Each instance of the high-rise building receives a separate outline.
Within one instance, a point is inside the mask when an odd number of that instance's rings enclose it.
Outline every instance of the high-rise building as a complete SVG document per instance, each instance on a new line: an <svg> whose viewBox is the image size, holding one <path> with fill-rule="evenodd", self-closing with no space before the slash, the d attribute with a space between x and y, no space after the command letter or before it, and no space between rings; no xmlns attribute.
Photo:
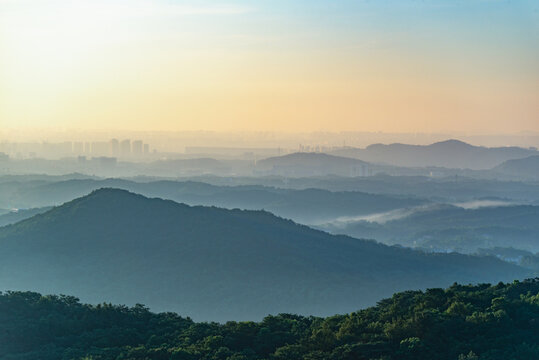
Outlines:
<svg viewBox="0 0 539 360"><path fill-rule="evenodd" d="M73 154L79 156L77 155L82 155L84 152L84 146L83 142L74 142L73 145Z"/></svg>
<svg viewBox="0 0 539 360"><path fill-rule="evenodd" d="M132 144L132 154L135 156L141 156L143 151L143 142L140 140L134 140Z"/></svg>
<svg viewBox="0 0 539 360"><path fill-rule="evenodd" d="M144 148L143 151L145 155L148 155L150 151L149 150L149 144L144 144Z"/></svg>
<svg viewBox="0 0 539 360"><path fill-rule="evenodd" d="M110 142L110 154L114 157L118 157L120 154L120 143L118 139L111 139Z"/></svg>
<svg viewBox="0 0 539 360"><path fill-rule="evenodd" d="M131 141L128 139L124 140L123 139L120 143L120 155L124 157L129 157L131 154Z"/></svg>
<svg viewBox="0 0 539 360"><path fill-rule="evenodd" d="M97 157L104 156L108 155L109 151L109 146L108 142L103 141L99 141L97 142L92 142L91 145L91 155Z"/></svg>
<svg viewBox="0 0 539 360"><path fill-rule="evenodd" d="M43 142L41 148L41 155L45 157L52 158L59 158L71 155L73 151L72 142L51 143L47 142Z"/></svg>

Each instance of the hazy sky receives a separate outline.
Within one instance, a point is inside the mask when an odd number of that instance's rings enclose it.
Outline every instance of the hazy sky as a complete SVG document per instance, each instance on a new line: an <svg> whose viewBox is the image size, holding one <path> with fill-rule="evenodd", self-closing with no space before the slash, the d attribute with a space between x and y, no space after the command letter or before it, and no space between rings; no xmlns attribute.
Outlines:
<svg viewBox="0 0 539 360"><path fill-rule="evenodd" d="M6 128L39 128L165 130L270 130L287 131L344 130L409 132L464 131L481 133L539 131L539 1L500 0L349 1L289 0L246 1L112 0L0 0L0 126Z"/></svg>

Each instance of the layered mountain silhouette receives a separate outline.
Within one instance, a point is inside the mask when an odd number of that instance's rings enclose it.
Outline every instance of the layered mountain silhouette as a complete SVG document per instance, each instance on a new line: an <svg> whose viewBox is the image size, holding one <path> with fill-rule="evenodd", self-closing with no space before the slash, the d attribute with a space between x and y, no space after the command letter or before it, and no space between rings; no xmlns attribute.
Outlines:
<svg viewBox="0 0 539 360"><path fill-rule="evenodd" d="M258 186L217 186L191 181L169 181L137 182L119 179L107 179L101 180L86 179L54 182L55 183L36 181L0 183L0 207L17 208L32 208L63 203L77 197L83 196L94 190L105 187L119 188L147 196L164 198L192 205L204 205L255 210L264 209L283 217L310 224L329 220L341 216L353 216L393 210L399 208L421 205L427 202L421 198L392 195L372 194L361 192L334 192L318 189L305 189L297 190ZM35 213L19 211L18 216L0 217L0 221L19 218L26 213L30 216Z"/></svg>
<svg viewBox="0 0 539 360"><path fill-rule="evenodd" d="M364 149L354 148L342 149L332 152L333 155L344 156L359 159L370 162L383 163L398 166L416 167L435 166L450 168L463 168L479 170L490 169L508 160L523 158L537 154L536 150L517 147L496 147L492 148L476 146L457 140L448 140L427 145L413 145L396 143L387 145L383 144L373 144Z"/></svg>
<svg viewBox="0 0 539 360"><path fill-rule="evenodd" d="M227 210L213 207L191 206L160 199L151 199L122 190L101 189L18 223L0 228L0 289L22 290L29 289L45 293L70 293L90 302L145 303L155 310L171 310L201 320L259 319L266 314L283 312L321 315L348 312L370 305L398 290L445 286L454 282L490 282L507 281L527 276L526 270L490 257L476 257L454 254L426 254L411 250L343 236L335 236L303 226L262 211Z"/></svg>
<svg viewBox="0 0 539 360"><path fill-rule="evenodd" d="M528 178L536 180L539 179L539 155L535 155L521 159L508 160L493 169L497 172L503 173L507 175L512 176L516 178Z"/></svg>
<svg viewBox="0 0 539 360"><path fill-rule="evenodd" d="M29 218L37 214L43 213L51 209L51 207L44 207L40 208L35 208L12 211L0 215L0 227L18 222L25 219Z"/></svg>
<svg viewBox="0 0 539 360"><path fill-rule="evenodd" d="M539 206L502 204L503 202L492 201L493 205L468 209L457 206L446 205L440 204L380 214L377 220L382 223L368 222L361 219L336 222L319 226L322 230L358 237L376 239L387 244L400 244L406 246L427 248L433 251L454 251L462 253L474 253L482 248L509 247L526 250L535 253L539 251L539 244L536 237L539 232ZM478 205L482 202L488 203L489 200L478 201ZM468 204L473 206L473 201Z"/></svg>
<svg viewBox="0 0 539 360"><path fill-rule="evenodd" d="M266 172L273 175L279 175L299 177L304 176L318 176L329 175L352 176L366 176L373 171L372 165L364 161L321 153L307 153L299 152L281 156L264 159L257 162L256 167L257 171L262 172Z"/></svg>

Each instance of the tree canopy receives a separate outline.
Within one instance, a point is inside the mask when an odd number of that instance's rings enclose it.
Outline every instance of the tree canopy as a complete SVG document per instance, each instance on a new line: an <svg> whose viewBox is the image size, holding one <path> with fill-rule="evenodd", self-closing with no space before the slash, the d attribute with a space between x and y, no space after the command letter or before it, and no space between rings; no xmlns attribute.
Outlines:
<svg viewBox="0 0 539 360"><path fill-rule="evenodd" d="M206 359L211 360L314 359L388 359L514 360L539 358L539 278L506 284L454 285L446 289L431 289L424 291L409 291L398 293L372 307L349 314L322 318L283 314L266 317L259 322L198 323L174 313L153 313L142 304L131 307L110 304L88 305L71 296L46 296L31 292L7 292L0 295L0 359L29 359L158 360L185 360Z"/></svg>

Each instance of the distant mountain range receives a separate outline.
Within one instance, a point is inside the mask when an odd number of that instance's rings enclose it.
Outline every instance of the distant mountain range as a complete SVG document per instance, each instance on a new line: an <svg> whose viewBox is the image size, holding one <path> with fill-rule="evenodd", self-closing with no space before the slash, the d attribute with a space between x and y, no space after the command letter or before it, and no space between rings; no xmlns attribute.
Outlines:
<svg viewBox="0 0 539 360"><path fill-rule="evenodd" d="M18 223L0 228L0 289L24 290L29 289L46 293L70 293L90 302L144 303L156 310L171 310L202 320L258 319L269 313L290 312L304 314L326 315L351 311L372 304L396 291L449 285L454 282L487 282L510 281L528 276L528 272L519 267L488 257L477 257L455 254L427 254L403 248L388 246L344 236L334 236L282 219L263 211L228 210L212 207L195 207L159 199L151 199L122 190L101 189Z"/></svg>
<svg viewBox="0 0 539 360"><path fill-rule="evenodd" d="M388 244L399 244L405 246L424 248L433 251L455 251L463 253L474 253L482 248L509 247L535 252L539 252L539 244L537 236L539 232L539 206L522 205L518 206L508 204L504 206L499 205L474 208L437 204L421 207L404 209L380 214L376 217L371 215L371 220L382 220L382 222L372 221L368 222L361 218L331 223L319 226L321 229L335 233L364 238L372 238Z"/></svg>
<svg viewBox="0 0 539 360"><path fill-rule="evenodd" d="M308 176L338 175L343 176L366 176L372 173L372 165L360 160L320 153L305 153L301 152L281 156L264 159L257 162L256 169L258 172L276 175L280 175L297 177Z"/></svg>
<svg viewBox="0 0 539 360"><path fill-rule="evenodd" d="M147 196L168 199L193 205L204 205L255 210L265 209L280 216L292 219L299 222L310 223L330 220L338 216L351 216L391 210L404 207L421 205L428 201L412 196L405 197L396 195L371 194L360 192L333 192L317 189L294 190L260 186L216 186L198 182L187 181L183 182L171 181L137 182L119 179L107 179L101 180L87 179L85 180L71 180L55 182L34 181L18 182L0 182L0 208L32 208L60 204L100 188L109 187L124 189ZM18 215L12 214L3 219L14 219L24 215L22 209Z"/></svg>
<svg viewBox="0 0 539 360"><path fill-rule="evenodd" d="M353 191L365 192L373 194L380 194L424 198L444 202L460 202L488 198L495 198L515 201L521 203L534 203L539 205L539 183L526 181L515 181L515 179L496 180L492 178L475 178L454 174L450 176L441 177L427 176L394 176L383 174L365 177L352 177L334 176L304 177L299 178L280 176L250 177L230 177L198 176L188 178L192 180L220 186L242 186L261 185L265 186L292 189L300 189L313 188L329 190L334 192Z"/></svg>
<svg viewBox="0 0 539 360"><path fill-rule="evenodd" d="M503 173L507 175L512 176L516 178L528 178L532 179L539 180L539 155L534 155L536 156L532 156L520 159L509 160L499 165L493 169L496 172Z"/></svg>
<svg viewBox="0 0 539 360"><path fill-rule="evenodd" d="M370 176L383 173L395 176L419 176L442 177L458 175L467 177L518 180L518 171L509 173L491 170L506 161L539 155L537 149L514 147L497 147L491 148L475 146L456 140L449 140L428 145L388 144L376 144L363 148L342 148L326 153L312 153L300 152L257 160L253 158L231 158L218 160L210 158L188 158L190 154L184 154L181 159L169 158L148 162L130 162L104 158L81 159L69 158L56 160L34 159L11 160L5 163L2 170L6 173L33 174L34 179L46 178L37 174L63 174L75 172L112 177L154 176L164 178L171 178L201 176L223 176L234 177L243 176L254 177L279 176L291 178L333 176L346 177L357 177ZM85 177L79 174L79 178Z"/></svg>
<svg viewBox="0 0 539 360"><path fill-rule="evenodd" d="M11 211L0 215L0 227L18 222L26 219L38 214L43 213L51 209L53 207L42 207L42 208L20 209L22 210Z"/></svg>
<svg viewBox="0 0 539 360"><path fill-rule="evenodd" d="M523 158L539 154L537 150L517 147L495 147L491 148L474 146L458 140L448 140L429 145L389 144L373 144L364 149L350 148L333 151L332 155L354 158L369 162L390 164L395 166L418 167L435 166L439 167L484 170L490 169L508 160Z"/></svg>

